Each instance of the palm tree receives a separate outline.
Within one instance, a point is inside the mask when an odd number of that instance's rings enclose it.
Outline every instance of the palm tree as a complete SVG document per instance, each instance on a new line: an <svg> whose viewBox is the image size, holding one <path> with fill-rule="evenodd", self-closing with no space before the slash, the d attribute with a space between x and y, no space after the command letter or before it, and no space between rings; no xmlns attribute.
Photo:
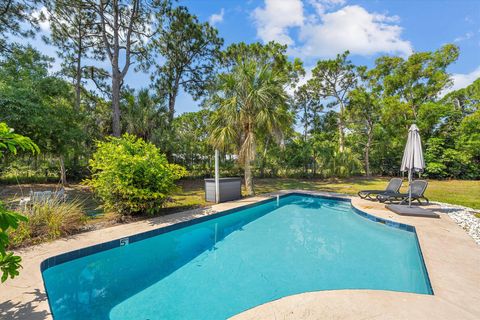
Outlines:
<svg viewBox="0 0 480 320"><path fill-rule="evenodd" d="M249 196L254 194L252 171L252 163L255 159L256 151L256 139L261 136L269 135L277 142L282 141L284 129L289 128L293 120L287 109L287 95L284 87L288 82L286 73L274 67L272 63L259 61L253 58L239 59L229 72L218 75L217 90L210 102L214 110L211 121L212 130L210 140L216 148L232 151L238 155L238 161L244 170L246 191Z"/></svg>
<svg viewBox="0 0 480 320"><path fill-rule="evenodd" d="M124 95L124 102L122 105L122 112L123 116L122 121L123 127L125 132L135 135L147 141L157 143L156 138L158 130L167 126L167 109L161 100L151 95L147 89L141 89L136 95L132 92L126 92Z"/></svg>

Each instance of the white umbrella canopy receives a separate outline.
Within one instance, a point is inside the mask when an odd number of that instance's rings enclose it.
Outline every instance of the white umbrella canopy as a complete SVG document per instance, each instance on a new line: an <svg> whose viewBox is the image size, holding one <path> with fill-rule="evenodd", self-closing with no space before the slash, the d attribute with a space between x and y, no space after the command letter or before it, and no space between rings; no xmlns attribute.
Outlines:
<svg viewBox="0 0 480 320"><path fill-rule="evenodd" d="M414 124L412 124L409 130L408 136L407 143L405 147L401 168L402 172L408 171L409 187L409 206L411 206L411 190L410 186L412 179L412 172L420 172L424 170L425 166L422 149L421 140L418 127Z"/></svg>

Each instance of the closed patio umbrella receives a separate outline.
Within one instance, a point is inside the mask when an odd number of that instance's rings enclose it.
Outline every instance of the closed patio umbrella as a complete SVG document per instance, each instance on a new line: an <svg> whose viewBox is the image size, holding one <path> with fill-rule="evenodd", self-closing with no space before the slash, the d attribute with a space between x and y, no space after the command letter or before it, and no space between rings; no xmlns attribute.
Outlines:
<svg viewBox="0 0 480 320"><path fill-rule="evenodd" d="M412 181L412 176L413 172L422 172L425 166L424 161L421 140L418 127L414 124L412 124L409 130L407 142L404 152L401 168L402 172L408 171L409 187L409 206L411 206L411 190L410 186Z"/></svg>

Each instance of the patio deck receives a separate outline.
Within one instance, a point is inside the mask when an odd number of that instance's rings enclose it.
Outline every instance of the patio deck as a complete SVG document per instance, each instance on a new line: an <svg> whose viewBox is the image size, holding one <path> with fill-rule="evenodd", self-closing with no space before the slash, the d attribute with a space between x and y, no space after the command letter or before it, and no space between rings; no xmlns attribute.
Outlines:
<svg viewBox="0 0 480 320"><path fill-rule="evenodd" d="M437 207L432 206L428 208L440 214L440 219L400 216L386 209L383 204L352 198L352 205L359 209L375 216L415 226L435 296L410 293L375 290L339 290L310 292L286 297L256 307L233 317L233 319L374 319L480 319L480 248L469 235ZM49 308L40 271L40 263L46 258L84 247L135 234L199 217L205 215L257 202L273 195L295 192L324 195L340 195L298 190L287 190L281 192L214 205L211 210L194 210L89 232L28 248L18 252L23 258L23 268L19 277L0 285L0 319L20 319L24 320L51 319Z"/></svg>

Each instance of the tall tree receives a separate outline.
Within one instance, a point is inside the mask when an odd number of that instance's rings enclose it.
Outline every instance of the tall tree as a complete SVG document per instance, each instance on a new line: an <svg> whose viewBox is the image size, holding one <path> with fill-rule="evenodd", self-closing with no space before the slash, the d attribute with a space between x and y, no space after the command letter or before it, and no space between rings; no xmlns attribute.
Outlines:
<svg viewBox="0 0 480 320"><path fill-rule="evenodd" d="M338 107L338 127L339 151L343 152L345 148L345 130L346 126L345 109L348 102L348 94L355 86L357 81L355 67L348 58L349 53L348 51L332 59L318 61L316 66L312 71L312 77L308 82L308 86L310 86L312 91L317 92L325 99L328 99L329 102L327 106L331 108Z"/></svg>
<svg viewBox="0 0 480 320"><path fill-rule="evenodd" d="M154 61L155 71L152 77L154 81L154 85L159 95L165 97L168 105L170 125L174 118L176 99L181 88L196 99L204 95L207 88L212 82L214 69L220 53L220 48L223 44L223 40L218 35L218 30L206 23L200 23L197 17L188 12L186 7L181 6L168 10L164 19L163 12L157 12L158 21L164 20L164 24L160 29L157 36L150 43L149 47L158 55Z"/></svg>
<svg viewBox="0 0 480 320"><path fill-rule="evenodd" d="M59 159L62 182L65 182L66 176L64 161L65 156L78 148L78 143L83 140L83 134L79 127L79 113L73 110L73 93L72 86L62 79L49 75L48 70L51 59L42 55L36 50L30 47L12 47L12 51L0 63L0 120L5 122L14 127L18 128L18 133L31 137L41 146L45 154L53 155Z"/></svg>
<svg viewBox="0 0 480 320"><path fill-rule="evenodd" d="M82 84L82 75L86 69L83 62L84 59L89 57L89 54L98 44L93 35L95 31L95 16L93 12L89 11L83 0L64 0L46 1L44 0L44 4L49 14L41 18L50 21L50 36L43 39L48 43L54 45L58 48L57 53L62 60L63 74L73 79L75 90L75 108L78 112L80 109ZM97 54L102 54L97 49Z"/></svg>
<svg viewBox="0 0 480 320"><path fill-rule="evenodd" d="M145 57L148 53L147 47L145 43L153 34L157 28L155 26L158 22L152 20L152 14L158 10L163 11L168 1L157 0L150 2L139 0L101 0L97 1L93 0L84 1L86 6L96 14L99 30L94 35L99 41L100 47L106 55L111 66L111 90L112 112L112 125L113 135L119 137L121 134L120 111L120 98L123 81L129 70L131 65L135 64L141 56Z"/></svg>
<svg viewBox="0 0 480 320"><path fill-rule="evenodd" d="M294 100L294 107L298 117L303 127L303 143L304 153L303 151L304 159L304 172L307 174L308 164L313 162L313 174L316 175L316 169L315 156L316 150L312 146L312 139L310 139L318 121L318 118L324 107L321 102L321 98L318 92L314 91L311 91L311 87L307 85L303 85L295 91Z"/></svg>
<svg viewBox="0 0 480 320"><path fill-rule="evenodd" d="M359 142L363 146L364 154L364 161L365 175L370 178L371 174L370 159L370 153L373 145L374 131L380 119L382 110L381 105L381 98L382 88L376 80L376 78L372 72L370 72L365 68L359 68L359 77L361 80L361 85L360 85L349 93L349 103L347 107L347 116L350 121L350 128L361 137Z"/></svg>
<svg viewBox="0 0 480 320"><path fill-rule="evenodd" d="M25 37L29 36L33 36L38 27L38 16L33 14L35 12L37 0L2 0L0 3L0 55L8 48L8 35L16 35Z"/></svg>
<svg viewBox="0 0 480 320"><path fill-rule="evenodd" d="M248 195L254 195L252 163L256 155L257 137L262 133L268 133L279 142L282 140L283 133L282 129L292 122L292 118L288 110L285 87L292 83L288 75L293 65L285 58L283 68L275 64L276 60L273 56L268 59L262 59L268 56L271 46L262 46L255 44L249 46L245 45L241 47L245 49L242 55L233 54L230 61L236 61L228 71L219 75L215 93L211 99L210 104L214 111L211 125L212 129L211 142L215 147L234 151L238 155L240 163L244 169L246 190ZM227 49L227 53L236 51Z"/></svg>
<svg viewBox="0 0 480 320"><path fill-rule="evenodd" d="M448 44L433 52L418 52L414 53L407 58L384 56L377 59L375 70L376 75L383 83L385 96L395 96L399 98L401 102L406 104L411 112L411 117L416 122L421 106L426 103L435 101L441 92L449 86L453 82L445 69L458 58L459 50L456 45Z"/></svg>

